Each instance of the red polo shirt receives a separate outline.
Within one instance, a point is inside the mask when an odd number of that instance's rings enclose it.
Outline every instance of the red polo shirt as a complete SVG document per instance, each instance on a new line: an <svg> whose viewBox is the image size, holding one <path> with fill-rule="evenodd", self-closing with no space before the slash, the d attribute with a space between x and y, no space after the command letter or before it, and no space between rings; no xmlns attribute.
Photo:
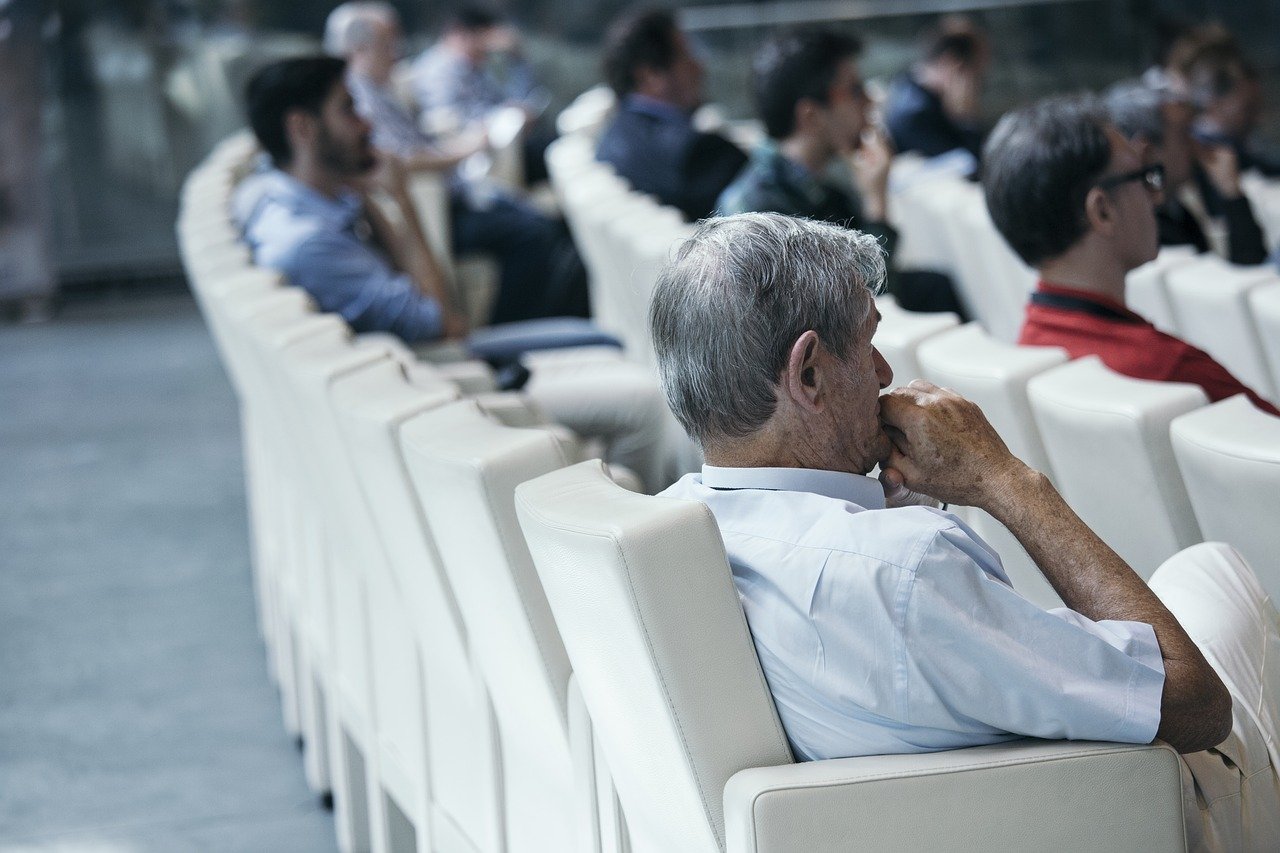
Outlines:
<svg viewBox="0 0 1280 853"><path fill-rule="evenodd" d="M1140 379L1192 383L1202 387L1212 402L1244 392L1257 408L1274 415L1280 415L1280 410L1245 386L1206 353L1177 338L1159 331L1149 322L1120 303L1101 295L1042 282L1038 286L1039 292L1082 302L1088 305L1070 306L1029 303L1018 343L1026 345L1063 347L1072 359L1097 354L1106 366L1119 373Z"/></svg>

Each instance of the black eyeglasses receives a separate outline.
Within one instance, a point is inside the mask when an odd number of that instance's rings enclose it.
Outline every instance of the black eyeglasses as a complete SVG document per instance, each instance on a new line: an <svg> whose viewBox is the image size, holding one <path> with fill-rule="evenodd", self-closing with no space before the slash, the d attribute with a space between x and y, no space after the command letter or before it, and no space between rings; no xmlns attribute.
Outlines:
<svg viewBox="0 0 1280 853"><path fill-rule="evenodd" d="M1147 190L1153 193L1158 193L1163 191L1165 187L1165 169L1163 164L1156 163L1134 171L1104 178L1098 181L1095 186L1102 189L1110 189L1131 181L1141 181Z"/></svg>

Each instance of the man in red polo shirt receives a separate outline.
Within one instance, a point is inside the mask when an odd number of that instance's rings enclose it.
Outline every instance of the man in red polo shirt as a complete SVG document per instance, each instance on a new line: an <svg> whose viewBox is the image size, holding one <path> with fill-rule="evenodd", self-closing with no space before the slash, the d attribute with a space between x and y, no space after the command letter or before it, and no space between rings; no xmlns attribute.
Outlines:
<svg viewBox="0 0 1280 853"><path fill-rule="evenodd" d="M1134 148L1110 123L1095 103L1083 98L1053 98L1006 115L991 134L983 159L985 199L996 227L1022 259L1039 271L1041 280L1031 299L1018 343L1064 347L1072 358L1097 354L1110 369L1140 379L1185 382L1200 385L1213 402L1243 392L1260 409L1280 416L1280 410L1245 386L1205 352L1160 331L1124 305L1126 273L1156 257L1159 246L1154 206L1162 200L1163 168L1158 164L1145 166Z"/></svg>

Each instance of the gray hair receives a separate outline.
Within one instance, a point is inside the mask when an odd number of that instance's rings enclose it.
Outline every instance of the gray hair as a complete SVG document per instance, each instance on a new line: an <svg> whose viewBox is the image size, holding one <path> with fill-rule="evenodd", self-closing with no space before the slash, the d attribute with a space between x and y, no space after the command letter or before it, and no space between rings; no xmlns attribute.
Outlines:
<svg viewBox="0 0 1280 853"><path fill-rule="evenodd" d="M670 407L690 437L705 448L724 440L745 437L760 429L773 414L777 404L776 389L793 344L805 331L814 330L831 353L844 359L857 344L887 272L884 251L873 235L811 220L766 213L749 213L703 221L661 272L650 303L650 324L661 382Z"/></svg>
<svg viewBox="0 0 1280 853"><path fill-rule="evenodd" d="M1120 133L1130 140L1140 138L1154 145L1161 145L1164 141L1165 131L1162 107L1173 98L1170 92L1154 88L1139 79L1115 84L1104 95L1103 102L1110 120Z"/></svg>
<svg viewBox="0 0 1280 853"><path fill-rule="evenodd" d="M324 49L330 56L349 57L351 53L371 42L376 36L380 25L399 22L399 15L390 3L379 0L357 0L339 5L331 12L326 20L324 39Z"/></svg>

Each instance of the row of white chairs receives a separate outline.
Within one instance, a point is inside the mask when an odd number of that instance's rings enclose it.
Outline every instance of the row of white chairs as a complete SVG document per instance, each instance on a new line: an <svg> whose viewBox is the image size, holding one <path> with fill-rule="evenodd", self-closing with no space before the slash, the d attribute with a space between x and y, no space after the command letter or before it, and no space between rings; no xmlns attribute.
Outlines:
<svg viewBox="0 0 1280 853"><path fill-rule="evenodd" d="M1280 488L1280 420L1260 411L1241 395L1210 405L1199 386L1132 379L1107 369L1096 356L1069 362L1062 348L1012 346L988 334L976 323L961 325L952 314L907 314L883 297L878 301L883 319L874 341L894 370L896 386L920 377L954 390L979 404L1015 455L1049 476L1080 516L1145 578L1173 553L1206 539L1229 542L1245 554L1272 595L1280 596L1280 533L1271 522ZM969 520L1002 556L1016 587L1042 606L1061 606L1060 600L1010 533L985 513L970 511Z"/></svg>
<svg viewBox="0 0 1280 853"><path fill-rule="evenodd" d="M287 727L305 737L308 779L335 795L340 846L345 850L498 851L766 851L1073 846L1083 849L1172 849L1184 843L1178 760L1164 745L1017 742L933 755L875 757L795 764L759 668L714 522L701 504L637 495L615 485L599 462L582 462L517 399L466 393L485 387L482 368L426 365L385 335L354 336L338 317L316 313L307 295L252 265L227 218L225 204L250 145L239 137L219 147L187 181L178 231L190 279L241 403L257 597L272 673L280 684ZM1222 559L1217 551L1185 554L1180 559Z"/></svg>

